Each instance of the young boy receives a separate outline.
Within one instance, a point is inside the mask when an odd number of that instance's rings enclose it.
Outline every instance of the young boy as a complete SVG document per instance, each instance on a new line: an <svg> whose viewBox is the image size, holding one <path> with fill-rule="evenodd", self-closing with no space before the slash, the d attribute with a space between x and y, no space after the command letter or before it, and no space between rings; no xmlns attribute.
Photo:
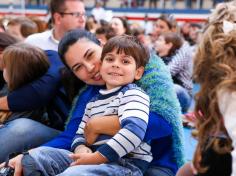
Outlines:
<svg viewBox="0 0 236 176"><path fill-rule="evenodd" d="M74 139L72 145L72 151L79 154L72 166L60 175L76 175L80 173L87 174L92 174L91 169L98 175L124 175L130 173L134 175L141 175L144 173L152 159L151 150L150 146L145 142L143 140L147 128L149 111L149 98L147 94L133 83L135 80L139 80L142 76L146 63L148 62L149 54L145 48L141 45L135 37L124 35L111 38L103 49L101 58L102 62L100 73L106 84L106 90L100 90L99 94L92 99L87 105L82 121L79 126L76 137ZM87 122L90 118L102 116L112 116L116 115L120 122L121 129L113 136L103 135L99 135L94 144L90 146L86 146L86 140L84 136L84 128ZM93 164L99 164L95 169L87 166Z"/></svg>

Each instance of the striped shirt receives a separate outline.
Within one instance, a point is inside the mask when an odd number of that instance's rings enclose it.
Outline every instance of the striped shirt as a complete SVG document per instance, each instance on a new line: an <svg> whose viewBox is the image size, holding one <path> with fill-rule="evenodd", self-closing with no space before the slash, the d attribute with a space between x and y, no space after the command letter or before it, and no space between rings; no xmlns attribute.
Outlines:
<svg viewBox="0 0 236 176"><path fill-rule="evenodd" d="M173 56L168 64L168 67L171 73L172 78L174 79L174 82L182 86L186 89L187 89L190 95L192 95L192 90L193 86L192 79L192 70L193 64L192 55L192 51L188 43L186 42L185 41L181 48L177 51L176 55Z"/></svg>
<svg viewBox="0 0 236 176"><path fill-rule="evenodd" d="M121 128L116 135L112 136L104 135L100 135L96 141L90 148L97 150L111 162L116 161L121 157L125 157L133 160L136 166L138 166L141 170L145 170L148 165L152 160L151 149L150 145L143 141L146 131L148 122L149 114L149 96L142 90L134 84L130 84L125 86L112 89L113 90L100 90L99 94L93 98L87 105L84 115L72 144L72 150L74 150L78 145L85 144L84 132L84 128L87 122L90 118L114 115L118 116L121 126Z"/></svg>

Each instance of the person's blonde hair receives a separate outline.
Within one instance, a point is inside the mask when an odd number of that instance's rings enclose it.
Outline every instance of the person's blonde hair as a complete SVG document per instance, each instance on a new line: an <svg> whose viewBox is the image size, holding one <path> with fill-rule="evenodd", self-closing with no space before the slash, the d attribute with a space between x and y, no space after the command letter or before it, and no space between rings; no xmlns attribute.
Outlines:
<svg viewBox="0 0 236 176"><path fill-rule="evenodd" d="M200 91L196 94L195 99L196 103L195 108L195 113L197 117L197 122L196 126L198 133L197 132L198 143L193 162L195 167L200 174L209 169L201 164L202 154L208 147L213 146L213 149L218 153L229 153L232 149L231 140L228 135L223 123L223 118L219 110L218 105L217 92L219 88L226 84L236 82L236 29L226 34L223 30L223 21L225 20L234 23L236 20L236 1L231 2L218 4L212 13L209 18L209 22L204 32L203 36L196 53L194 63L194 72L193 76L195 81L200 84ZM220 143L218 138L214 136L222 132L228 137L225 144ZM214 137L209 141L210 136Z"/></svg>

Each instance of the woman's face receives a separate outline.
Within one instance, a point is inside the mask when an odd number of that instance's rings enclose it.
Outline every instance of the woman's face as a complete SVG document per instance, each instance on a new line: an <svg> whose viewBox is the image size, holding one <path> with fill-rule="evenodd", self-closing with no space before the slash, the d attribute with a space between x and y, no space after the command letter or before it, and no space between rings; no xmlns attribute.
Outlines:
<svg viewBox="0 0 236 176"><path fill-rule="evenodd" d="M125 34L126 30L122 22L119 18L113 18L110 23L110 24L114 31L116 35L120 35Z"/></svg>
<svg viewBox="0 0 236 176"><path fill-rule="evenodd" d="M159 56L162 57L168 56L169 52L173 45L171 44L173 43L168 43L166 42L164 37L162 35L160 36L159 37L155 43L155 49Z"/></svg>
<svg viewBox="0 0 236 176"><path fill-rule="evenodd" d="M102 49L100 46L86 39L81 39L69 47L68 51L65 54L65 59L68 66L79 79L87 84L92 85L104 85L104 82L101 77L100 72L101 61L100 60Z"/></svg>
<svg viewBox="0 0 236 176"><path fill-rule="evenodd" d="M171 30L166 22L160 19L158 19L156 23L154 25L154 33L158 36L159 36L164 33L169 32L171 32Z"/></svg>

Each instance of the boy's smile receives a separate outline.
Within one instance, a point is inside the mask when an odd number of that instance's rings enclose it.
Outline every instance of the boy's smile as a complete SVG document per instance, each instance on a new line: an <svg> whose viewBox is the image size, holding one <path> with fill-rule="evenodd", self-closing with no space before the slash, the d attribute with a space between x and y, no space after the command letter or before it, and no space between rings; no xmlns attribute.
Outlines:
<svg viewBox="0 0 236 176"><path fill-rule="evenodd" d="M135 59L131 56L126 55L124 52L119 53L118 54L116 49L115 49L111 52L106 54L102 62L102 64L100 72L103 79L106 83L107 89L111 89L116 87L125 85L133 82L138 79L140 79L139 76L140 75L139 68L136 68L136 63Z"/></svg>

